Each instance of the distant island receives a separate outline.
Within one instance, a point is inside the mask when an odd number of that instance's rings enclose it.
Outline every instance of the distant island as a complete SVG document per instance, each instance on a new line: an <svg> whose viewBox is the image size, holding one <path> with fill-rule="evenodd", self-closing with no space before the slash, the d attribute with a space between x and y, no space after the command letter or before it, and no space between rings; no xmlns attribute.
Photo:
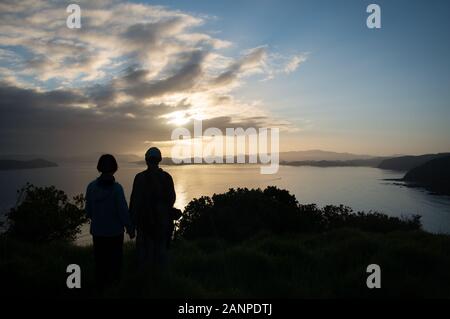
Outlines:
<svg viewBox="0 0 450 319"><path fill-rule="evenodd" d="M448 156L450 156L450 153L443 153L419 155L397 156L378 156L362 155L347 153L340 153L316 150L309 151L283 152L279 154L280 165L291 166L335 167L369 167L390 170L395 170L405 172L424 164L431 160ZM161 164L166 165L189 165L208 164L206 160L211 163L212 157L202 158L186 158L183 162L178 164L173 162L172 158L168 157L163 157ZM139 165L146 165L144 160L134 160L130 162ZM213 162L212 164L220 165L224 165L228 164L223 156L220 163ZM245 154L245 160L243 164L250 164L249 156ZM232 164L239 164L235 155L232 160ZM258 158L257 164L261 164Z"/></svg>
<svg viewBox="0 0 450 319"><path fill-rule="evenodd" d="M335 167L368 167L405 172L407 172L432 160L450 156L450 152L420 155L382 156L366 155L318 150L307 150L305 151L296 151L280 152L279 157L280 165L291 166ZM83 154L75 156L57 156L49 157L50 161L41 159L40 155L13 155L3 156L0 160L0 170L27 169L33 168L56 167L61 162L75 163L84 162L95 163L102 152L93 154ZM208 157L200 159L195 157L184 159L188 161L179 164L174 163L171 157L163 157L161 165L188 165L209 164L205 161L211 162L212 157ZM145 166L145 162L142 157L135 154L114 154L119 162ZM243 164L250 164L250 155L245 155ZM211 163L217 165L226 165L226 157L222 157L222 163ZM233 156L232 164L239 164L237 161L237 156ZM261 164L258 157L257 164Z"/></svg>
<svg viewBox="0 0 450 319"><path fill-rule="evenodd" d="M297 151L279 152L279 160L281 165L296 166L316 166L320 167L337 166L364 166L377 167L382 161L389 157L377 157L369 155L364 155L348 153L343 153L319 150L308 150L304 151ZM212 162L213 157L197 158L193 157L184 159L183 163L177 164L173 162L172 158L168 157L164 157L161 163L164 165L189 165L208 164L207 161ZM228 164L224 155L219 163L215 162L211 164ZM244 155L245 160L243 164L250 164L250 155ZM145 165L145 160L132 161L132 163L140 165ZM236 154L230 164L239 164ZM261 164L259 157L256 164Z"/></svg>
<svg viewBox="0 0 450 319"><path fill-rule="evenodd" d="M390 158L386 157L375 157L367 159L339 160L311 160L301 161L281 162L282 165L295 166L332 167L373 167L381 169L403 171L407 172L402 179L393 179L396 181L405 182L404 186L413 187L420 187L439 195L450 195L450 153L438 153L436 154L429 154L414 156L402 156Z"/></svg>
<svg viewBox="0 0 450 319"><path fill-rule="evenodd" d="M304 166L327 167L371 167L389 170L408 171L424 164L432 160L450 156L450 153L438 153L413 156L415 155L391 157L381 157L359 158L340 160L305 160L281 161L280 165L295 166ZM348 156L352 156L352 154L348 154Z"/></svg>
<svg viewBox="0 0 450 319"><path fill-rule="evenodd" d="M178 164L172 158L168 157L163 157L161 161L161 165L206 165L210 164L215 165L220 165L239 164L243 165L247 164L262 164L258 158L256 163L250 163L250 156L246 155L245 154L243 163L238 163L237 156L234 156L230 163L227 163L226 157L218 158L221 161L217 161L217 158L211 157L207 157L201 158L202 157L181 158L176 160L180 162ZM145 160L140 160L131 162L138 165L146 165Z"/></svg>
<svg viewBox="0 0 450 319"><path fill-rule="evenodd" d="M14 160L4 159L5 160L0 160L0 170L8 170L29 169L43 168L52 167L57 167L58 165L56 163L41 159L37 159L25 161Z"/></svg>
<svg viewBox="0 0 450 319"><path fill-rule="evenodd" d="M341 160L324 160L316 161L312 160L306 161L295 161L289 162L283 161L279 164L289 166L303 166L326 167L378 167L385 158L379 157L367 159Z"/></svg>

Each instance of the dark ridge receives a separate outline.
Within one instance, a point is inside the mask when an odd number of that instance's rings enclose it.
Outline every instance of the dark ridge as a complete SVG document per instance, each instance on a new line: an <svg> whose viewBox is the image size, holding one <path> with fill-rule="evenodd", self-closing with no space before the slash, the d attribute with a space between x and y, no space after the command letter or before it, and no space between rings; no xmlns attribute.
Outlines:
<svg viewBox="0 0 450 319"><path fill-rule="evenodd" d="M424 164L412 169L405 174L403 180L410 183L415 186L423 187L433 192L441 194L446 194L450 195L450 155L445 157L440 157L429 161Z"/></svg>
<svg viewBox="0 0 450 319"><path fill-rule="evenodd" d="M57 167L58 165L56 163L41 159L35 159L33 160L26 161L10 160L0 160L0 170L7 170L28 169L42 168L51 167Z"/></svg>
<svg viewBox="0 0 450 319"><path fill-rule="evenodd" d="M378 167L379 168L384 169L404 171L408 171L425 163L431 160L442 157L450 156L450 153L440 153L436 154L429 154L417 156L404 156L387 159L383 160Z"/></svg>

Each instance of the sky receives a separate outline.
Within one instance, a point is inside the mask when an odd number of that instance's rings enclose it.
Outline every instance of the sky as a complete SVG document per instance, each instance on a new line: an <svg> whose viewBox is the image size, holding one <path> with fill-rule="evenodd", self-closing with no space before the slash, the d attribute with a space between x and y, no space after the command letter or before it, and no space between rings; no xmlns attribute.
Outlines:
<svg viewBox="0 0 450 319"><path fill-rule="evenodd" d="M0 154L38 154L71 155L101 152L142 154L151 144L168 149L174 127L191 127L193 119L203 119L203 127L216 127L224 131L227 127L280 128L280 151L317 149L375 155L416 154L450 151L450 59L450 21L447 17L450 7L449 1L368 1L358 0L330 1L209 0L137 1L7 1L0 2ZM75 2L81 6L81 29L68 29L66 6ZM381 7L381 29L368 29L366 6L375 2Z"/></svg>

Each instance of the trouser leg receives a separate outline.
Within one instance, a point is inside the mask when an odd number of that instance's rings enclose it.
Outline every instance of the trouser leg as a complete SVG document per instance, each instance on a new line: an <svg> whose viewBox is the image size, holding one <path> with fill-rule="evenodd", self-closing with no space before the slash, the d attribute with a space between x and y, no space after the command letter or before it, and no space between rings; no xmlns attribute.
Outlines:
<svg viewBox="0 0 450 319"><path fill-rule="evenodd" d="M111 268L110 278L111 282L118 281L121 279L122 266L123 262L123 233L122 235L111 238L110 245L110 250L111 248L110 255Z"/></svg>
<svg viewBox="0 0 450 319"><path fill-rule="evenodd" d="M144 269L150 262L151 261L152 249L150 241L147 235L141 232L138 232L136 240L136 247L138 263L139 268Z"/></svg>
<svg viewBox="0 0 450 319"><path fill-rule="evenodd" d="M93 239L94 250L95 268L95 279L97 288L101 289L105 286L107 279L106 255L105 248L106 250L105 243L102 237L96 237L96 235Z"/></svg>
<svg viewBox="0 0 450 319"><path fill-rule="evenodd" d="M94 237L94 246L95 268L95 274L97 287L101 289L114 282L120 280L123 260L123 234L118 236L110 237Z"/></svg>
<svg viewBox="0 0 450 319"><path fill-rule="evenodd" d="M155 240L153 243L155 249L154 250L154 263L158 266L162 268L164 268L167 266L168 260L167 240L163 239L159 239L161 240Z"/></svg>

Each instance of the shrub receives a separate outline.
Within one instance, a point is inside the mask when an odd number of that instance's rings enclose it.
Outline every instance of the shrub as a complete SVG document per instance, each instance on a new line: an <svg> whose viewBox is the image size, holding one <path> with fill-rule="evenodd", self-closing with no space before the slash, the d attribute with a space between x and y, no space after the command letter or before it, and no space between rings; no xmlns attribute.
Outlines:
<svg viewBox="0 0 450 319"><path fill-rule="evenodd" d="M22 189L18 190L18 203L7 215L9 227L7 232L8 236L12 236L19 239L36 242L47 242L55 240L59 240L72 241L80 231L81 227L87 220L84 210L84 199L83 195L75 196L71 202L68 197L62 190L57 190L54 186L48 187L37 187L28 183Z"/></svg>
<svg viewBox="0 0 450 319"><path fill-rule="evenodd" d="M231 189L225 194L215 194L211 197L203 197L192 200L186 207L178 228L177 235L191 239L201 237L218 237L233 241L239 241L265 230L278 233L294 231L299 223L299 217L296 198L284 190L280 190L274 187L269 187L265 190L257 189Z"/></svg>
<svg viewBox="0 0 450 319"><path fill-rule="evenodd" d="M417 215L413 215L408 218L401 218L390 216L377 212L360 212L354 213L351 208L342 205L338 206L328 205L323 208L321 212L323 222L325 229L335 229L344 227L355 228L365 231L380 232L385 233L395 231L402 231L417 230L421 229L421 216Z"/></svg>
<svg viewBox="0 0 450 319"><path fill-rule="evenodd" d="M366 213L362 212L354 213L351 208L342 205L338 206L329 205L321 209L314 204L308 205L302 205L297 202L295 196L284 190L269 185L265 190L257 189L231 189L225 194L215 194L211 197L205 196L191 201L187 206L179 223L176 236L191 239L214 237L232 241L241 241L255 236L260 233L283 234L309 232L320 232L340 228L357 228L365 231L380 232L388 232L400 230L417 230L421 229L420 216L414 216L410 219L402 219L375 212Z"/></svg>

